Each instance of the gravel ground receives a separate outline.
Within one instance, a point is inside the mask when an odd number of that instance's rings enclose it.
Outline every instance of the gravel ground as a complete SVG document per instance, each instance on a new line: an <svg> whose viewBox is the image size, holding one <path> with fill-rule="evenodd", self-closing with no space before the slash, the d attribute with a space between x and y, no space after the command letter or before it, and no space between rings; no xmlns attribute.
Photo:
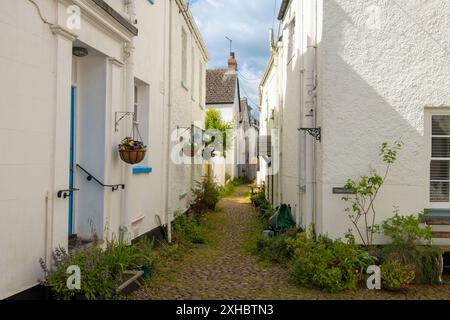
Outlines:
<svg viewBox="0 0 450 320"><path fill-rule="evenodd" d="M238 188L233 196L222 200L219 204L218 212L209 216L210 240L207 245L197 246L187 251L181 256L172 256L161 261L157 266L154 276L131 298L141 300L247 300L312 300L331 299L335 300L346 299L360 300L365 299L450 299L450 277L446 276L443 285L435 286L413 285L406 292L394 293L383 291L370 291L364 288L348 292L336 294L330 294L296 286L289 281L288 270L278 265L264 266L254 257L248 254L246 248L258 224L257 213L246 196L247 188L243 186Z"/></svg>

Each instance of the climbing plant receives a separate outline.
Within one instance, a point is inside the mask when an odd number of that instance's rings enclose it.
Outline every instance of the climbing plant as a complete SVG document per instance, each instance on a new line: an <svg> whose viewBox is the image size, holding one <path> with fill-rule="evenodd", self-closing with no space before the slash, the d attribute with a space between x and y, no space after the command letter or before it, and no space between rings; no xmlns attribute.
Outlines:
<svg viewBox="0 0 450 320"><path fill-rule="evenodd" d="M349 191L353 193L351 196L346 196L341 199L349 205L346 209L346 213L359 235L364 245L373 245L373 238L375 233L379 232L380 227L375 224L376 216L375 202L379 193L387 178L391 167L396 162L398 153L401 149L403 145L402 141L397 141L392 145L386 142L381 145L379 154L384 162L385 166L383 175L378 174L376 170L372 169L368 175L365 175L356 180L349 179L344 187Z"/></svg>

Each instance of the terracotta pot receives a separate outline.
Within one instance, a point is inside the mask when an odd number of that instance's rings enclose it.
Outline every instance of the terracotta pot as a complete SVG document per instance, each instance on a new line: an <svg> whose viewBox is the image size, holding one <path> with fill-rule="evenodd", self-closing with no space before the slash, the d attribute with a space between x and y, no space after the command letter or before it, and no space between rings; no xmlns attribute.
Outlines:
<svg viewBox="0 0 450 320"><path fill-rule="evenodd" d="M143 161L145 157L146 153L146 150L130 151L132 150L121 150L119 151L120 157L124 162L132 165L137 164Z"/></svg>

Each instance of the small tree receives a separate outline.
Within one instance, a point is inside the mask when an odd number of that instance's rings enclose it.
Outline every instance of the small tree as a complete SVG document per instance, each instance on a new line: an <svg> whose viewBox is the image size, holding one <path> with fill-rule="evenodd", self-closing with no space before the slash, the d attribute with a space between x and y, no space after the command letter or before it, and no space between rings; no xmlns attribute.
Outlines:
<svg viewBox="0 0 450 320"><path fill-rule="evenodd" d="M387 143L382 144L379 154L386 165L383 176L379 175L376 170L372 169L368 175L360 177L358 181L350 179L346 183L345 188L354 194L351 196L341 198L349 204L345 211L358 233L364 245L373 245L373 235L378 232L380 228L375 224L376 218L375 201L381 188L387 179L391 166L396 162L398 152L402 149L403 143L397 140L392 147Z"/></svg>
<svg viewBox="0 0 450 320"><path fill-rule="evenodd" d="M226 157L227 150L231 147L231 143L232 133L233 126L231 122L226 122L222 120L221 114L219 110L214 108L211 108L206 111L205 126L206 130L217 130L222 133L223 149L223 156ZM214 140L209 142L210 145Z"/></svg>

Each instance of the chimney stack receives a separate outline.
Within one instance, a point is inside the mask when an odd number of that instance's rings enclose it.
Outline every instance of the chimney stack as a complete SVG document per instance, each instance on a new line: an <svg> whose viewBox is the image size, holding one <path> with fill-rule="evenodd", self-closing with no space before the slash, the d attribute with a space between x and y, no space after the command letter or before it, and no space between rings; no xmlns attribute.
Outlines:
<svg viewBox="0 0 450 320"><path fill-rule="evenodd" d="M231 70L237 71L237 67L238 67L237 61L235 57L235 53L231 51L230 56L228 60L228 68Z"/></svg>

